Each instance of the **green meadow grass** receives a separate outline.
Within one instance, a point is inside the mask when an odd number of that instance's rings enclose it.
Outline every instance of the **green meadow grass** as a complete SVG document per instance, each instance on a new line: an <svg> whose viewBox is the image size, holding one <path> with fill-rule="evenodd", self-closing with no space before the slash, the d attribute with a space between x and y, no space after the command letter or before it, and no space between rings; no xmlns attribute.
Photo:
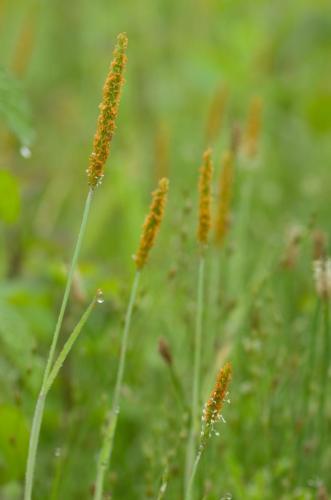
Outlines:
<svg viewBox="0 0 331 500"><path fill-rule="evenodd" d="M166 486L163 499L184 499L185 462L192 392L199 250L196 238L198 215L198 178L209 110L217 89L226 84L228 95L223 122L213 144L214 176L213 181L214 207L222 155L229 145L233 126L245 127L250 100L257 94L264 101L262 128L257 157L251 162L241 153L236 161L231 212L231 226L221 251L211 242L206 252L200 400L201 414L219 369L228 359L233 366L229 405L224 406L225 424L220 422L201 459L194 484L195 499L274 500L325 500L331 493L331 407L329 302L317 296L313 274L314 236L319 229L330 238L331 162L331 71L327 63L331 47L331 9L328 1L302 0L279 2L228 0L112 2L74 2L0 1L0 232L0 500L20 500L22 496L30 426L82 212L87 186L86 175L102 88L117 33L125 30L129 39L128 60L117 128L103 184L97 189L60 338L62 346L99 288L103 290L104 302L96 306L48 395L39 446L33 499L71 500L92 498L105 417L111 405L117 371L123 323L135 269L133 260L151 193L161 175L170 177L169 199L158 239L141 278L131 326L118 424L111 463L105 478L105 493L119 499L162 498L159 488ZM172 354L172 373L158 352L159 338L166 339ZM298 234L294 247L288 244L292 234ZM176 390L174 376L183 389ZM293 255L289 267L283 263Z"/></svg>

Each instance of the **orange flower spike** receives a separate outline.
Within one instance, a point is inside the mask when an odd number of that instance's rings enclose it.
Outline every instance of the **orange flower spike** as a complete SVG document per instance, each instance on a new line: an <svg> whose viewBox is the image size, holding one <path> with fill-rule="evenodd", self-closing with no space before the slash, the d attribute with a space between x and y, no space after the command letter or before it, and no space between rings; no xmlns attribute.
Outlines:
<svg viewBox="0 0 331 500"><path fill-rule="evenodd" d="M202 247L206 246L208 242L208 237L211 225L211 202L212 198L211 191L211 183L213 168L211 154L211 149L207 149L203 156L203 163L200 169L199 188L199 218L197 238Z"/></svg>
<svg viewBox="0 0 331 500"><path fill-rule="evenodd" d="M115 124L118 112L122 87L124 82L123 73L127 61L126 52L128 42L126 34L122 33L117 36L117 43L113 54L113 58L108 75L103 88L103 98L99 108L100 111L97 123L97 127L93 144L93 150L90 156L88 170L87 168L88 183L91 189L95 189L103 179L105 164L110 153L111 142L116 128Z"/></svg>
<svg viewBox="0 0 331 500"><path fill-rule="evenodd" d="M149 253L155 242L156 237L159 231L162 220L163 219L169 185L169 182L167 178L162 178L159 182L158 188L152 193L152 202L150 206L150 210L145 220L138 250L134 258L138 270L142 270L148 259Z"/></svg>
<svg viewBox="0 0 331 500"><path fill-rule="evenodd" d="M215 241L218 245L222 245L229 226L230 212L230 206L232 193L232 189L234 169L234 154L232 150L224 153L222 160L222 169L220 174L219 183L218 203L215 228Z"/></svg>
<svg viewBox="0 0 331 500"><path fill-rule="evenodd" d="M202 418L203 424L203 429L201 433L201 445L204 446L206 441L212 434L214 430L214 426L218 421L222 419L222 411L224 403L228 394L228 389L232 376L232 367L230 363L226 363L224 367L219 372L217 376L215 385L206 404L205 405Z"/></svg>

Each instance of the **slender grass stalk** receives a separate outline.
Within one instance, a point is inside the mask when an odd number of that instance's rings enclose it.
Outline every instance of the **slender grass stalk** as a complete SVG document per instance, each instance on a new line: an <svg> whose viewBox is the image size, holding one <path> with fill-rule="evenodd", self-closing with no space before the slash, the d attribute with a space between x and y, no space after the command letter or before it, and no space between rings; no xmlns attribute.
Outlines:
<svg viewBox="0 0 331 500"><path fill-rule="evenodd" d="M111 458L118 417L120 409L120 400L125 364L129 332L133 308L136 298L141 272L148 260L151 249L155 242L163 218L169 185L168 179L164 178L159 181L158 187L152 194L152 201L148 215L145 219L138 249L134 257L136 268L136 272L132 287L129 301L126 313L123 334L121 344L120 358L117 373L112 406L106 425L106 429L97 465L97 471L94 498L96 500L101 500L103 495L104 476Z"/></svg>
<svg viewBox="0 0 331 500"><path fill-rule="evenodd" d="M321 301L318 297L315 308L312 320L312 324L310 330L310 337L307 351L307 355L304 359L305 366L303 367L306 373L305 374L303 390L302 403L300 410L300 414L306 416L302 432L298 435L296 455L298 458L298 479L304 479L307 467L307 460L305 460L305 456L302 449L302 445L311 430L311 420L309 411L310 407L311 391L311 381L313 378L315 369L316 351L318 335L320 311L321 311Z"/></svg>
<svg viewBox="0 0 331 500"><path fill-rule="evenodd" d="M208 441L213 434L218 434L215 430L215 424L220 420L224 420L221 413L228 394L228 387L231 380L232 372L232 368L230 363L226 363L224 367L219 370L214 387L204 407L202 418L202 425L200 435L200 441L198 450L193 464L190 473L185 493L185 500L191 500L193 496L192 490L195 477L200 460Z"/></svg>
<svg viewBox="0 0 331 500"><path fill-rule="evenodd" d="M191 416L190 429L187 446L185 477L185 491L187 491L188 485L194 462L194 458L196 451L196 439L199 427L198 415L199 411L200 380L201 362L201 346L204 294L205 251L208 244L208 238L211 226L211 203L212 199L211 190L211 184L213 168L211 153L211 149L207 149L203 156L203 162L200 169L199 186L199 207L198 222L197 239L200 248L198 268L197 301L196 321L194 345L193 378Z"/></svg>
<svg viewBox="0 0 331 500"><path fill-rule="evenodd" d="M192 497L192 489L194 482L195 477L200 460L201 459L202 451L199 451L195 459L190 475L185 495L185 500L190 500Z"/></svg>
<svg viewBox="0 0 331 500"><path fill-rule="evenodd" d="M85 204L81 223L70 267L60 310L54 332L45 369L41 387L37 401L33 418L29 444L25 481L24 500L30 500L32 493L35 466L41 426L43 417L46 396L47 392L46 388L48 379L53 363L59 335L67 305L74 274L89 214L94 191L90 189L87 196Z"/></svg>
<svg viewBox="0 0 331 500"><path fill-rule="evenodd" d="M192 394L191 423L187 450L186 473L186 490L188 489L189 483L189 479L192 474L192 470L194 462L194 458L196 451L196 445L197 435L199 428L199 405L200 383L201 359L201 345L202 331L203 313L204 291L205 256L202 254L200 257L198 273L197 300L197 308L195 334L194 357Z"/></svg>
<svg viewBox="0 0 331 500"><path fill-rule="evenodd" d="M328 393L328 379L329 375L330 355L331 348L330 343L330 327L329 308L329 304L328 300L324 300L323 305L323 319L324 341L322 363L322 374L319 407L319 415L321 420L320 425L320 433L321 443L323 443L325 430L326 429L325 418L326 396Z"/></svg>
<svg viewBox="0 0 331 500"><path fill-rule="evenodd" d="M98 461L94 499L97 500L102 500L103 491L104 477L110 461L112 452L114 439L116 431L118 417L120 410L120 400L125 364L129 333L133 308L136 298L141 272L137 269L135 276L126 313L122 339L119 363L111 411L107 423L102 446Z"/></svg>
<svg viewBox="0 0 331 500"><path fill-rule="evenodd" d="M46 395L49 391L64 362L72 348L78 337L83 327L87 321L96 303L97 299L97 294L91 302L83 314L81 318L70 335L65 343L52 368L46 382L44 390Z"/></svg>

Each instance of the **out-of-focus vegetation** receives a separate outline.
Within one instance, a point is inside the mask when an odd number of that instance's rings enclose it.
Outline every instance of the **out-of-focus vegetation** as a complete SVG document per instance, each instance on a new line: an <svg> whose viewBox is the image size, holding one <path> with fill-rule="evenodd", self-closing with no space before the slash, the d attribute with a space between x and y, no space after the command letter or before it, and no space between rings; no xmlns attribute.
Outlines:
<svg viewBox="0 0 331 500"><path fill-rule="evenodd" d="M96 308L48 398L37 463L35 499L90 499L105 414L110 405L118 360L120 334L134 268L133 259L151 190L162 175L169 176L171 185L165 221L143 277L133 320L120 418L106 488L115 498L157 498L162 478L167 478L166 499L182 498L187 419L173 389L168 368L158 353L158 339L163 336L171 347L174 367L189 401L191 394L198 251L196 242L198 169L205 146L213 145L215 197L222 153L228 146L234 125L244 131L251 99L258 95L263 101L262 131L254 161L240 155L236 164L230 231L221 250L211 243L207 254L206 297L203 340L201 408L225 359L232 360L231 405L225 409L226 425L220 424L220 437L212 437L202 459L195 486L198 498L254 500L326 499L330 493L331 433L330 329L327 312L330 303L317 297L311 264L330 232L331 166L331 6L329 0L262 1L220 0L63 1L0 0L0 231L0 499L21 499L30 424L87 189L86 172L103 84L117 33L124 30L129 35L128 63L116 134L102 187L97 190L61 338L63 343L97 288L103 288L105 302ZM206 139L207 120L221 88L226 96L223 119L212 145Z"/></svg>

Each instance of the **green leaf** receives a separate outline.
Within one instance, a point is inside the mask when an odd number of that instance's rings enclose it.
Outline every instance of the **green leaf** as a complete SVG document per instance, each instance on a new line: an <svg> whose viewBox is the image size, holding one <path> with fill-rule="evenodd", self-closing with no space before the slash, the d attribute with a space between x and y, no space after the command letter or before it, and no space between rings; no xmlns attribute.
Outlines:
<svg viewBox="0 0 331 500"><path fill-rule="evenodd" d="M17 178L7 171L3 170L0 170L0 220L10 224L16 222L20 212L20 191L19 184Z"/></svg>

